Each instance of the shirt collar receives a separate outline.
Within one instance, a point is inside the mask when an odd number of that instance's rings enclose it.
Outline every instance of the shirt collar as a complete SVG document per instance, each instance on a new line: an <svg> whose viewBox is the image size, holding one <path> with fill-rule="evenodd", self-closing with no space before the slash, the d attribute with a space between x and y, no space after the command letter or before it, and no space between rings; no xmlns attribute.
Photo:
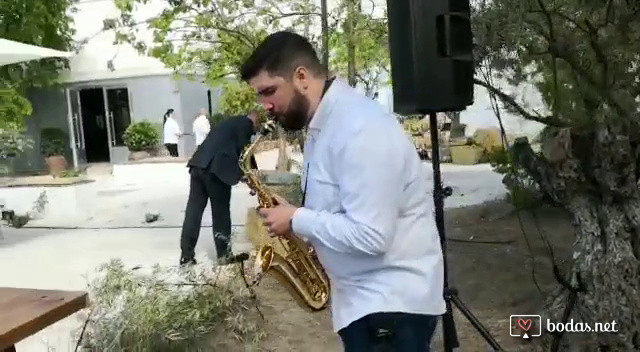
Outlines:
<svg viewBox="0 0 640 352"><path fill-rule="evenodd" d="M343 93L345 84L339 77L335 77L335 79L322 98L308 126L308 130L321 130L326 123L327 116L329 115L332 110L335 100Z"/></svg>

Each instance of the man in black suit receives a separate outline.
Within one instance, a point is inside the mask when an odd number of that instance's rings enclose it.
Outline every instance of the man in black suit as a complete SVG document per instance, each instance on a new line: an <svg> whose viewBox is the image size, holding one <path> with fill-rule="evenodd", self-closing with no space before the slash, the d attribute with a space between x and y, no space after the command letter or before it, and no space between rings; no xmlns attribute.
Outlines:
<svg viewBox="0 0 640 352"><path fill-rule="evenodd" d="M251 137L257 130L260 124L257 112L253 112L246 116L234 116L228 118L213 128L191 158L187 165L190 169L190 189L181 236L181 252L180 265L195 264L194 251L200 230L203 213L209 199L211 203L214 239L219 266L230 263L237 258L233 256L230 246L231 227L230 208L231 187L239 182L243 175L238 163L240 155L245 147L251 142ZM252 167L257 168L253 158Z"/></svg>

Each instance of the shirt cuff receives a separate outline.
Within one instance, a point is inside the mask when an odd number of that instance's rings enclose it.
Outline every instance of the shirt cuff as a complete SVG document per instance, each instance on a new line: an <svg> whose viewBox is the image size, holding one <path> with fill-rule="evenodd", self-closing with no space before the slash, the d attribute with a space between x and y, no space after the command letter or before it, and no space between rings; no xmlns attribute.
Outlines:
<svg viewBox="0 0 640 352"><path fill-rule="evenodd" d="M292 219L292 229L294 233L307 239L312 238L314 234L314 230L317 217L317 213L312 210L301 207L294 212Z"/></svg>

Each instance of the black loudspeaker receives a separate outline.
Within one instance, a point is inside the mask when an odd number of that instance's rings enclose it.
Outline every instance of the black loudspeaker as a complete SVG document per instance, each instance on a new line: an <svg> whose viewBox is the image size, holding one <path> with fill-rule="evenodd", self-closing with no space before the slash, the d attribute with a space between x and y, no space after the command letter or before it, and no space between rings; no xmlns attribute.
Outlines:
<svg viewBox="0 0 640 352"><path fill-rule="evenodd" d="M389 39L394 112L404 115L465 110L466 106L473 104L473 86L474 64L472 52L473 44L470 20L470 9L469 0L387 0Z"/></svg>

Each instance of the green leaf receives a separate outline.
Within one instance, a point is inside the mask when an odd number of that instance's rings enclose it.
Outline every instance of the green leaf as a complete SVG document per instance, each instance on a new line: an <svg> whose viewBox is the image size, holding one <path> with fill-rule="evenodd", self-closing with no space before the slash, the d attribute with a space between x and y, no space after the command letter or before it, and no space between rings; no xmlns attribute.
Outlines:
<svg viewBox="0 0 640 352"><path fill-rule="evenodd" d="M71 46L73 32L71 14L74 1L70 0L1 0L0 7L0 38L2 38L64 51L69 50ZM26 90L33 87L46 87L55 85L59 70L68 67L68 60L58 58L50 58L0 66L0 128L21 129L25 126L25 118L32 113L31 103L25 98Z"/></svg>

